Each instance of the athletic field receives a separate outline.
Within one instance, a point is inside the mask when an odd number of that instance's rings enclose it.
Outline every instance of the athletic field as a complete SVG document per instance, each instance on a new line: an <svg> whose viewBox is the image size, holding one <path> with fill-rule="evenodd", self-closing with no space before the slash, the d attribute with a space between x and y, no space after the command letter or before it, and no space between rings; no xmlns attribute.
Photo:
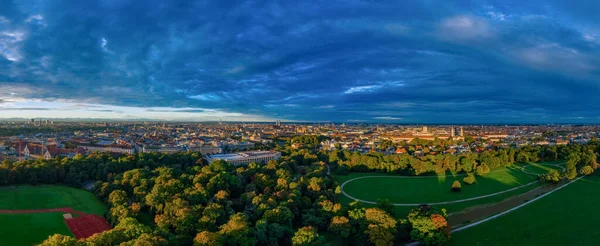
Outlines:
<svg viewBox="0 0 600 246"><path fill-rule="evenodd" d="M58 186L18 186L14 187L4 187L0 188L0 210L48 209L69 207L75 210L96 215L103 216L106 208L93 194L87 191L68 187ZM73 236L66 224L62 214L65 212L44 212L40 213L20 213L14 214L0 213L0 245L15 245L13 246L25 245L29 246L43 241L50 235L57 233ZM73 216L79 216L74 213Z"/></svg>

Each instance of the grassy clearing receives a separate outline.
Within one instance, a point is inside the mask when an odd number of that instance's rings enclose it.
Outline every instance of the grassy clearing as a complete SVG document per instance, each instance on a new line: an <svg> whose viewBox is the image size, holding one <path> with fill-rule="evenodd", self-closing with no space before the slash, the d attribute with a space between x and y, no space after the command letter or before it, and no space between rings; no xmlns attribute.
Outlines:
<svg viewBox="0 0 600 246"><path fill-rule="evenodd" d="M377 176L368 178L358 179L345 184L344 191L356 198L371 201L375 201L378 199L388 199L393 203L429 203L449 201L470 198L498 192L529 183L536 180L535 176L529 175L522 172L519 166L513 166L495 170L484 177L477 177L477 183L473 185L462 184L462 192L451 192L450 187L455 180L463 181L464 176L454 176L444 177L438 176L413 178L388 175L383 175L368 173L354 173L339 179L340 183L353 178L369 176Z"/></svg>
<svg viewBox="0 0 600 246"><path fill-rule="evenodd" d="M555 166L551 166L547 164L560 164L558 161L542 165L533 163L521 164L493 170L490 174L484 177L476 177L478 183L471 185L462 183L463 176L434 176L422 178L418 178L377 173L352 173L346 176L335 176L340 184L354 178L368 176L379 176L381 177L358 179L345 184L344 191L357 198L374 202L378 199L388 199L393 203L428 203L450 201L476 197L503 191L535 181L537 176L524 173L520 170L525 166L527 171L534 173L544 173L551 169L561 169ZM447 209L448 213L459 212L471 207L495 203L516 195L522 194L539 186L539 184L534 184L494 196L471 201L452 204L439 205L439 207ZM413 207L396 206L396 212L398 216L405 216ZM450 187L455 180L461 181L462 187L462 192L451 192ZM340 199L345 204L353 201L342 195Z"/></svg>
<svg viewBox="0 0 600 246"><path fill-rule="evenodd" d="M600 231L596 226L596 222L600 220L600 216L597 212L597 206L600 202L600 177L587 177L573 183L568 186L513 212L471 228L455 233L451 241L451 245L595 245L600 237Z"/></svg>

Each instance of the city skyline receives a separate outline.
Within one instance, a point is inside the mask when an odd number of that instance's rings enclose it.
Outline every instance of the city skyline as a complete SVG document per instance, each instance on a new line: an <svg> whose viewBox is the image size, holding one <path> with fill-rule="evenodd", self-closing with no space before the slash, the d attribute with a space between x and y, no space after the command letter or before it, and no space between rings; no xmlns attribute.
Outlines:
<svg viewBox="0 0 600 246"><path fill-rule="evenodd" d="M127 120L140 119L184 121L323 122L450 124L473 123L600 123L600 105L596 104L600 86L600 20L594 10L600 9L600 3L589 1L528 1L445 2L433 1L397 3L390 1L339 1L278 3L274 2L222 1L205 3L149 1L25 1L0 1L0 118L82 118Z"/></svg>

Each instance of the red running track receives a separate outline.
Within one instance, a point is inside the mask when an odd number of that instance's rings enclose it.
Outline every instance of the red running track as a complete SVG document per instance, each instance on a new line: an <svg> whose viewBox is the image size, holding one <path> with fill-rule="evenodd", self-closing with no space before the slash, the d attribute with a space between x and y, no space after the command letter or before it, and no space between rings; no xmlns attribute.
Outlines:
<svg viewBox="0 0 600 246"><path fill-rule="evenodd" d="M107 222L103 217L98 216L94 214L90 215L80 211L74 210L69 207L62 208L42 209L18 210L0 210L0 214L20 214L37 213L58 212L69 213L78 215L80 216L75 218L69 219L65 219L65 223L66 223L69 229L77 239L86 238L98 233L111 229L110 225Z"/></svg>
<svg viewBox="0 0 600 246"><path fill-rule="evenodd" d="M96 215L83 215L83 216L75 218L65 220L66 224L77 239L87 238L97 233L112 229L110 226L103 217L100 217Z"/></svg>

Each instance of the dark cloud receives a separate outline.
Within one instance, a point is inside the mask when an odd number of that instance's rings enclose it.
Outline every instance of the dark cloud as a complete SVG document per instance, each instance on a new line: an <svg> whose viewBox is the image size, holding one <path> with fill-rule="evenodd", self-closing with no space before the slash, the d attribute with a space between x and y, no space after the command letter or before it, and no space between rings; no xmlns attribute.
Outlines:
<svg viewBox="0 0 600 246"><path fill-rule="evenodd" d="M536 1L525 3L517 1L367 1L120 1L24 0L0 2L0 85L22 95L0 93L4 97L16 96L49 100L65 99L78 102L143 107L174 107L185 113L220 111L247 113L273 118L305 120L412 122L446 122L450 121L505 122L531 121L537 118L550 122L581 117L595 120L600 110L595 97L600 90L600 28L593 1Z"/></svg>

